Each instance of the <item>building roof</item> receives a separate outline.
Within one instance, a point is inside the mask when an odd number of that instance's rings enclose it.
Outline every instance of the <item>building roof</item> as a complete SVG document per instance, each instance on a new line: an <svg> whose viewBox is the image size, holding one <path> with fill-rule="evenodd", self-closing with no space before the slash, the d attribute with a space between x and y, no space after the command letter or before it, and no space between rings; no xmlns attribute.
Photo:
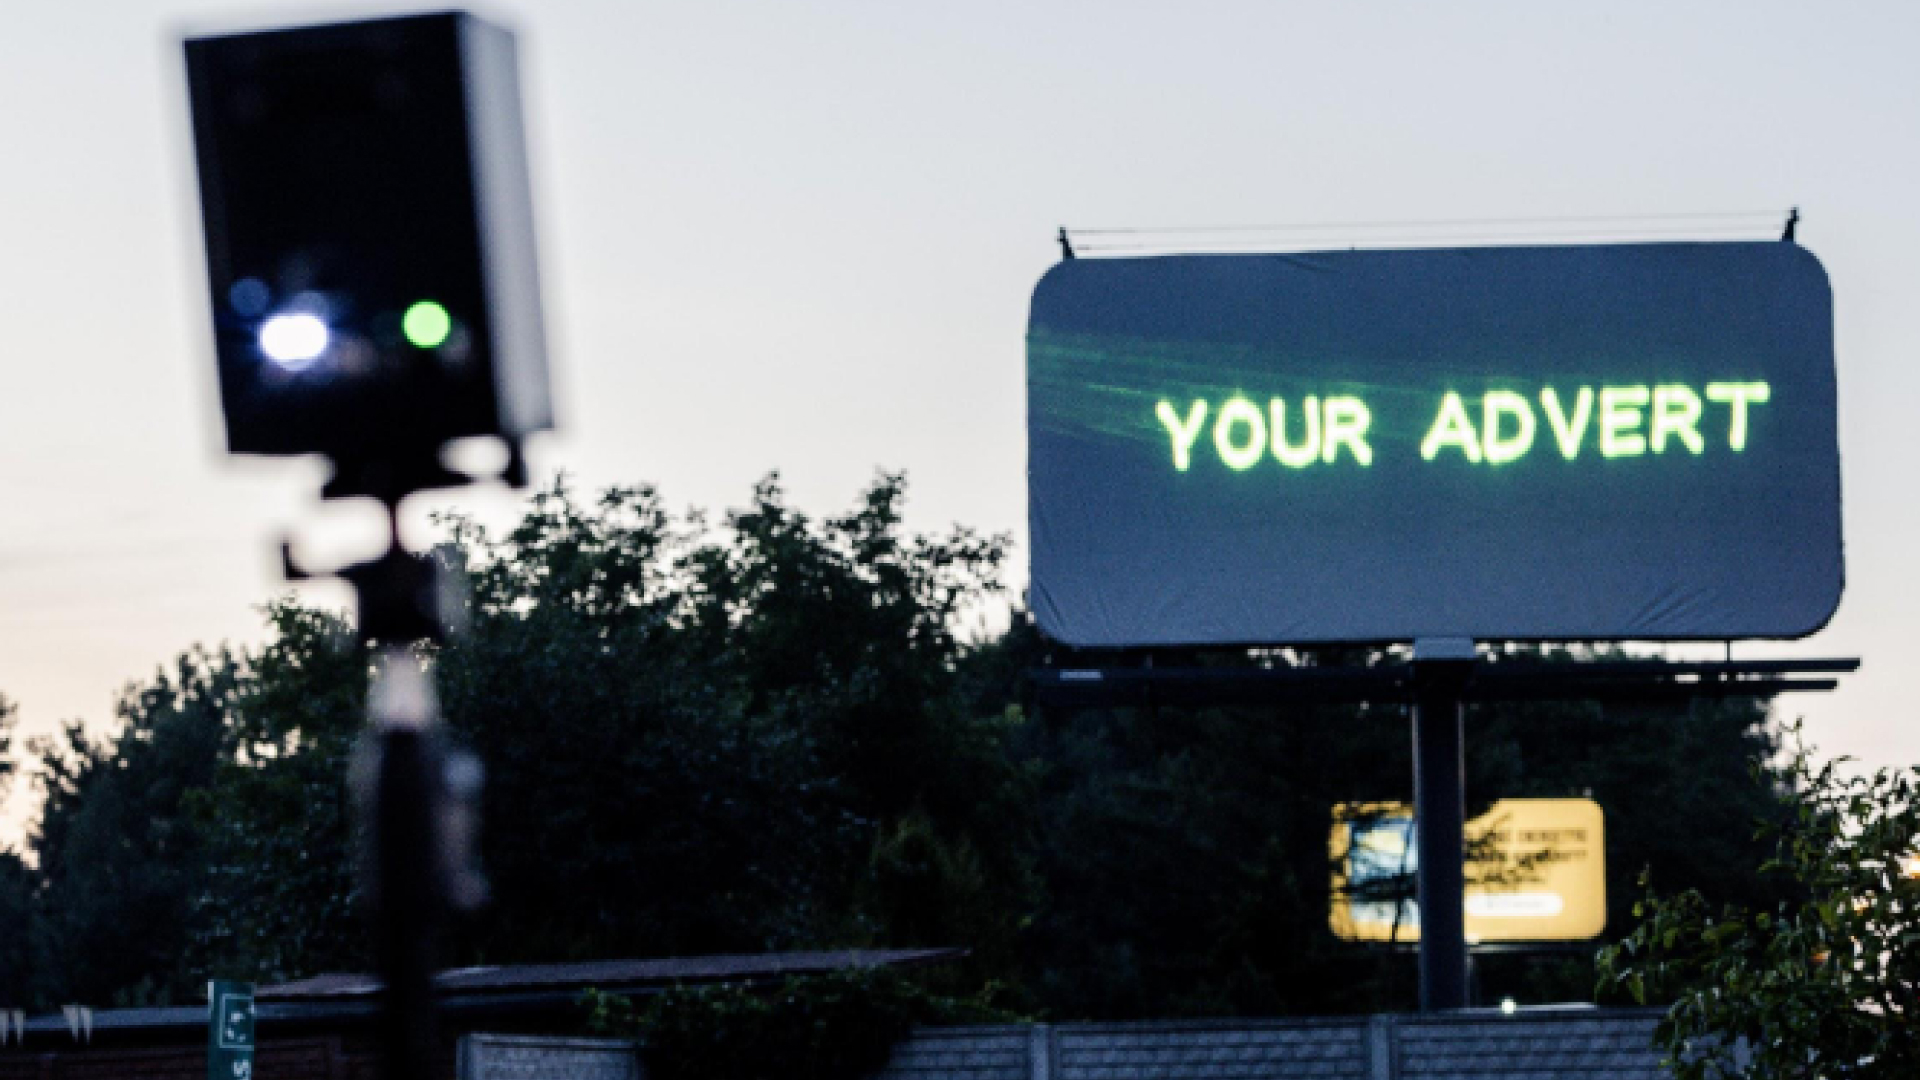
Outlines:
<svg viewBox="0 0 1920 1080"><path fill-rule="evenodd" d="M597 989L640 993L684 984L767 981L793 975L813 975L854 968L909 966L950 960L965 956L965 950L953 948L821 951L529 964L464 968L441 972L435 983L446 996L540 991ZM326 974L257 989L259 1001L313 1001L371 997L382 989L378 977L365 974Z"/></svg>
<svg viewBox="0 0 1920 1080"><path fill-rule="evenodd" d="M918 949L824 951L529 964L454 969L437 976L442 1008L452 1014L485 1015L574 1008L581 992L590 989L629 994L655 993L683 985L772 981L792 975L812 975L857 968L915 966L965 957L964 948L922 948ZM377 1014L381 981L374 975L336 973L257 988L257 1020L268 1029L335 1025L369 1020ZM208 1008L204 1005L178 1007L101 1009L90 1013L91 1032L103 1038L134 1038L140 1034L205 1028ZM69 1022L60 1012L27 1020L22 1036L68 1038Z"/></svg>

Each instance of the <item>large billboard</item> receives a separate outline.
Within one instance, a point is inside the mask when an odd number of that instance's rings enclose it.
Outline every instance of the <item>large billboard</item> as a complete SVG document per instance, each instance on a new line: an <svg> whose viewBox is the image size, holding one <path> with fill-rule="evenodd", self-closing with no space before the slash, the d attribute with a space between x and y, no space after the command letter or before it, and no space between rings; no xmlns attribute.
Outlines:
<svg viewBox="0 0 1920 1080"><path fill-rule="evenodd" d="M1814 256L1790 241L1382 251L1067 260L1046 274L1033 295L1028 342L1029 471L1034 613L1048 635L1082 646L1400 641L1426 636L1513 640L1793 638L1820 628L1840 600L1842 565L1831 299L1826 275Z"/></svg>
<svg viewBox="0 0 1920 1080"><path fill-rule="evenodd" d="M1514 799L1499 801L1464 829L1469 854L1464 905L1465 929L1468 942L1589 940L1603 933L1606 919L1604 819L1598 803L1588 799ZM1417 822L1405 804L1360 804L1336 806L1330 845L1334 868L1330 925L1336 935L1350 941L1413 942L1420 939L1419 909L1413 887L1417 872Z"/></svg>

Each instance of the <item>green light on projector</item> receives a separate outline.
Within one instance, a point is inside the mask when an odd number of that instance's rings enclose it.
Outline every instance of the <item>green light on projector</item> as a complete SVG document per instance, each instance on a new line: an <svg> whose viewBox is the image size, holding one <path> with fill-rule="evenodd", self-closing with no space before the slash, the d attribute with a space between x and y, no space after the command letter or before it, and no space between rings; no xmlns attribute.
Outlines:
<svg viewBox="0 0 1920 1080"><path fill-rule="evenodd" d="M402 331L407 340L416 347L423 349L437 348L448 339L452 328L452 321L446 309L435 301L420 301L409 307L403 316Z"/></svg>

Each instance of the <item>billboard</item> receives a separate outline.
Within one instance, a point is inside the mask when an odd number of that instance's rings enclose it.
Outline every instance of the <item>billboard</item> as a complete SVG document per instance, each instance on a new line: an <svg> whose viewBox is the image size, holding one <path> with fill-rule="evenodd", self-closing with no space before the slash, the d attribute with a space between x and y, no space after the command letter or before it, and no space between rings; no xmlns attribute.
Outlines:
<svg viewBox="0 0 1920 1080"><path fill-rule="evenodd" d="M1514 799L1497 801L1485 814L1466 824L1468 854L1464 928L1468 942L1588 940L1605 930L1606 905L1603 815L1598 804L1588 799ZM1330 845L1334 868L1330 926L1336 935L1346 940L1415 942L1420 938L1419 907L1412 892L1417 865L1416 825L1411 808L1403 804L1349 804L1336 807Z"/></svg>
<svg viewBox="0 0 1920 1080"><path fill-rule="evenodd" d="M1751 242L1078 259L1057 264L1034 290L1028 340L1029 501L1033 610L1043 631L1071 645L1116 646L1402 641L1426 636L1505 640L1796 638L1822 627L1840 600L1842 565L1831 299L1824 269L1792 242Z"/></svg>

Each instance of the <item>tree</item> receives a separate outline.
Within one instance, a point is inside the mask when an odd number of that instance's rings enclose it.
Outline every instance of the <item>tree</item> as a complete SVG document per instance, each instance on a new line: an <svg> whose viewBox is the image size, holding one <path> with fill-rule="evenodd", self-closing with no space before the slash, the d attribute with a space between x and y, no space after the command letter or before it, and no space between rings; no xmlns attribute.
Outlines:
<svg viewBox="0 0 1920 1080"><path fill-rule="evenodd" d="M36 879L31 867L14 851L0 851L0 1008L16 1007L29 1001L32 990L31 930ZM12 753L12 735L18 712L12 702L0 695L0 804L6 799L16 766Z"/></svg>
<svg viewBox="0 0 1920 1080"><path fill-rule="evenodd" d="M971 649L952 632L956 614L992 590L1005 542L957 530L942 538L906 537L900 526L901 479L883 475L848 515L816 523L791 510L771 479L719 528L671 518L649 489L617 489L588 502L558 483L502 538L455 519L442 557L469 570L471 630L424 654L435 670L449 726L492 766L482 839L497 901L457 937L456 962L495 962L796 947L968 942L987 954L1009 951L1026 904L1018 772L1005 753L1006 718L972 715L961 673ZM95 740L76 727L40 746L45 802L32 842L39 864L34 939L41 1000L178 1001L209 973L268 981L366 964L355 908L356 844L344 779L364 714L368 654L339 618L282 601L268 607L269 641L245 653L189 651L171 671L123 695L118 730Z"/></svg>
<svg viewBox="0 0 1920 1080"><path fill-rule="evenodd" d="M1046 891L1025 954L1023 978L1047 1008L1064 1017L1224 1016L1364 1010L1394 1003L1401 983L1411 988L1407 959L1344 944L1328 930L1331 876L1327 844L1336 802L1406 800L1410 786L1409 747L1401 710L1294 705L1265 708L1042 709L1022 733L1021 748L1040 772L1039 799L1030 812L1039 830L1038 875ZM1245 665L1257 661L1246 655L1202 654L1172 662ZM1320 658L1327 662L1381 662L1358 653ZM1034 637L1032 664L1050 647Z"/></svg>
<svg viewBox="0 0 1920 1080"><path fill-rule="evenodd" d="M34 986L32 952L34 919L33 900L37 879L29 865L13 851L0 852L0 927L5 931L0 933L0 1009L24 1007L34 1002Z"/></svg>
<svg viewBox="0 0 1920 1080"><path fill-rule="evenodd" d="M37 894L33 956L37 995L41 1000L141 1004L186 1000L195 986L187 926L192 904L206 884L205 840L188 807L190 793L206 786L231 746L226 721L239 668L231 653L195 650L182 656L171 672L161 671L148 686L127 689L117 704L121 727L112 737L95 742L76 724L35 745L45 801L31 840L43 884Z"/></svg>
<svg viewBox="0 0 1920 1080"><path fill-rule="evenodd" d="M18 764L13 755L13 733L18 720L17 705L3 695L0 695L0 801L9 793Z"/></svg>
<svg viewBox="0 0 1920 1080"><path fill-rule="evenodd" d="M449 723L492 766L483 832L496 900L466 940L470 956L491 961L833 945L947 943L959 935L987 951L1007 944L1020 909L1020 847L1001 840L1020 820L995 808L1018 785L1002 750L1000 718L975 719L961 702L957 670L967 650L951 630L955 614L992 589L1005 542L957 530L944 538L906 538L900 528L901 478L882 475L851 514L816 524L788 507L772 478L718 530L672 520L649 488L616 489L585 505L561 484L538 495L515 530L497 540L469 521L450 523L472 581L471 630L438 653L437 670Z"/></svg>
<svg viewBox="0 0 1920 1080"><path fill-rule="evenodd" d="M1017 743L1040 773L1038 871L1045 893L1023 964L1025 980L1048 1006L1067 1016L1120 1017L1390 1010L1412 1007L1415 989L1413 954L1335 940L1327 924L1331 874L1326 847L1335 803L1411 802L1410 737L1403 708L1383 706L1039 710ZM1506 797L1594 797L1607 815L1607 853L1614 926L1627 919L1633 874L1650 863L1680 881L1734 900L1766 895L1751 823L1771 808L1768 795L1747 783L1747 761L1776 745L1765 704L1748 701L1626 707L1574 700L1474 706L1466 717L1468 813ZM1580 1000L1592 992L1589 957L1551 955L1483 957L1476 961L1482 998L1514 994L1527 1001ZM1024 656L1006 667L1037 666L1049 653L1062 667L1116 662L1112 657L1076 658L1023 627L1007 639ZM1377 650L1285 655L1288 662L1350 665L1388 663L1396 658ZM1504 653L1495 663L1572 664L1607 658L1584 650ZM1164 659L1167 663L1252 664L1259 657L1216 653ZM1675 811L1687 815L1685 832L1671 827Z"/></svg>
<svg viewBox="0 0 1920 1080"><path fill-rule="evenodd" d="M273 980L330 968L364 966L362 936L352 911L352 844L342 782L349 746L362 721L365 661L339 619L280 601L267 610L272 637L255 651L190 650L145 686L128 687L118 703L116 732L96 740L77 724L35 745L44 800L30 843L35 857L31 930L34 994L39 1002L155 1004L196 1000L207 976L217 974Z"/></svg>
<svg viewBox="0 0 1920 1080"><path fill-rule="evenodd" d="M1410 738L1399 706L1057 710L1023 700L1025 671L1042 663L1111 663L1049 644L1018 610L1007 634L970 642L955 628L999 591L1006 541L957 528L933 537L908 536L901 523L904 481L883 473L844 515L817 520L796 512L772 477L724 519L674 515L644 486L586 496L556 481L501 535L453 517L438 556L465 571L468 631L419 654L433 670L448 726L489 768L480 843L495 902L455 934L450 963L494 963L816 947L964 945L974 958L932 989L963 993L996 979L1013 1007L1057 1016L1244 1015L1407 1008L1413 998L1413 956L1336 941L1327 925L1332 877L1327 845L1335 804L1411 799ZM243 652L196 650L122 699L119 729L96 740L75 729L40 745L45 801L30 860L0 867L0 898L32 896L34 984L43 1001L184 1000L208 974L268 981L366 966L345 775L363 720L369 655L342 618L283 601L268 607L269 640ZM1743 783L1745 759L1774 746L1765 708L1751 703L1627 709L1580 702L1477 707L1468 717L1469 808L1503 797L1593 795L1607 808L1609 863L1751 904L1763 895L1747 825L1768 799ZM1565 1000L1592 986L1577 960L1485 962L1484 991ZM1209 665L1389 663L1390 652L1354 649L1288 654L1217 651L1164 660ZM1501 655L1499 663L1579 663L1588 652ZM1690 822L1684 838L1669 823L1676 807Z"/></svg>
<svg viewBox="0 0 1920 1080"><path fill-rule="evenodd" d="M1772 903L1779 887L1758 870L1767 848L1753 836L1757 824L1779 814L1771 782L1755 784L1752 763L1776 761L1782 748L1781 731L1766 700L1750 698L1701 698L1688 701L1606 701L1517 702L1475 707L1468 716L1470 814L1503 797L1591 797L1601 805L1605 816L1609 935L1632 924L1640 874L1648 871L1671 888L1698 888L1711 902ZM1592 950L1572 955L1497 955L1475 958L1476 976L1486 1001L1510 994L1522 1002L1580 1000L1592 992ZM1589 647L1577 649L1513 650L1495 660L1507 664L1562 665L1621 659L1618 649Z"/></svg>
<svg viewBox="0 0 1920 1080"><path fill-rule="evenodd" d="M1816 765L1805 745L1797 743L1784 786L1762 769L1755 777L1777 795L1783 813L1761 830L1774 853L1760 869L1785 881L1787 896L1770 905L1713 904L1695 888L1662 895L1649 886L1634 910L1640 921L1630 935L1601 954L1598 972L1602 992L1624 992L1639 1002L1672 1001L1655 1034L1678 1077L1689 1080L1735 1075L1783 1079L1908 1077L1920 1067L1920 768L1882 769L1865 776L1844 771L1845 760Z"/></svg>
<svg viewBox="0 0 1920 1080"><path fill-rule="evenodd" d="M357 905L357 839L345 780L356 741L364 725L368 653L342 618L282 600L267 606L270 640L247 654L227 701L228 751L186 801L202 840L207 879L194 897L190 913L192 966L209 974L276 982L320 971L364 969L369 955Z"/></svg>
<svg viewBox="0 0 1920 1080"><path fill-rule="evenodd" d="M721 649L696 649L683 627L688 601L676 566L687 544L649 489L615 489L586 507L559 485L535 496L522 522L498 541L467 521L452 523L470 569L472 625L466 634L439 652L436 668L448 722L490 767L481 834L495 900L468 937L468 949L491 962L753 949L797 937L812 907L813 872L851 824L834 813L827 785L815 784L817 747L808 736L755 709L727 670L734 660Z"/></svg>

